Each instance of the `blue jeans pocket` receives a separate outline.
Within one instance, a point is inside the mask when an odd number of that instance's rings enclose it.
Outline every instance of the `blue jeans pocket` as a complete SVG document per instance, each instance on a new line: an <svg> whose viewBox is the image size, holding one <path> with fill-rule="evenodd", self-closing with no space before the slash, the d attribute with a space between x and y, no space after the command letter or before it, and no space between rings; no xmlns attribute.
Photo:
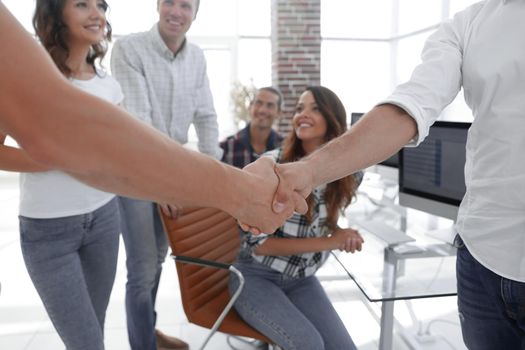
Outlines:
<svg viewBox="0 0 525 350"><path fill-rule="evenodd" d="M66 238L73 232L81 230L82 228L80 220L76 217L41 219L27 218L28 217L19 216L19 224L21 239L21 243L32 243L52 241L62 238Z"/></svg>
<svg viewBox="0 0 525 350"><path fill-rule="evenodd" d="M504 278L501 278L501 289L502 297L504 301L506 310L509 317L518 322L521 329L525 329L525 283L515 281Z"/></svg>

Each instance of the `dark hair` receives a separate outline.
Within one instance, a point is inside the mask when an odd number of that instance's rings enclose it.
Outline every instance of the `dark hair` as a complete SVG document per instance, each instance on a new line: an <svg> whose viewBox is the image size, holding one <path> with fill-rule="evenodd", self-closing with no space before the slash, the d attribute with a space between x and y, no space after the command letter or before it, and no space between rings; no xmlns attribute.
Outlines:
<svg viewBox="0 0 525 350"><path fill-rule="evenodd" d="M311 92L319 110L326 122L327 128L324 141L325 143L341 135L347 130L346 111L342 103L335 93L323 86L309 86L305 91ZM328 184L324 194L324 198L327 208L327 215L326 226L331 230L336 229L338 216L340 210L345 208L351 203L358 185L353 175L350 175ZM297 138L296 133L291 131L283 143L282 162L293 162L305 156L305 152L302 146L301 140ZM307 199L309 209L306 215L308 222L312 222L313 212L313 198L311 194Z"/></svg>
<svg viewBox="0 0 525 350"><path fill-rule="evenodd" d="M49 53L54 62L59 69L67 78L73 73L66 63L69 56L68 34L68 30L63 21L63 10L67 0L36 0L36 7L33 19L33 25L36 34L44 47ZM92 66L96 70L95 62L102 59L105 55L107 51L109 41L111 41L112 33L112 29L110 24L106 19L106 33L103 41L92 46L85 61ZM102 0L106 10L108 7L107 2Z"/></svg>
<svg viewBox="0 0 525 350"><path fill-rule="evenodd" d="M267 86L267 87L258 88L257 93L261 91L266 91L271 93L277 96L278 97L277 106L279 111L281 111L283 106L283 96L281 92L276 88L271 86ZM257 94L255 95L254 95L252 100L251 103L253 103Z"/></svg>

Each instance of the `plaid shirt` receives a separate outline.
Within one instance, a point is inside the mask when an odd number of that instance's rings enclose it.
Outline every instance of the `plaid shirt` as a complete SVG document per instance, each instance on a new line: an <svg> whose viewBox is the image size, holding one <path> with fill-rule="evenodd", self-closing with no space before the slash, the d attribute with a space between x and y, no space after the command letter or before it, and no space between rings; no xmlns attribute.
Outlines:
<svg viewBox="0 0 525 350"><path fill-rule="evenodd" d="M257 261L288 276L295 278L303 278L314 274L322 265L328 257L329 251L318 252L287 256L259 256L254 253L255 248L265 242L269 236L264 234L257 236L253 236L249 233L242 231L242 241L241 254L245 255L250 254ZM324 198L324 192L327 185L321 185L312 191L314 209L312 223L308 223L305 216L296 213L280 228L272 235L274 237L295 239L320 237L325 236L331 233L326 226L327 210ZM278 149L264 154L274 158L276 162L280 161L282 149Z"/></svg>
<svg viewBox="0 0 525 350"><path fill-rule="evenodd" d="M256 153L251 145L249 127L250 129L250 123L246 127L234 135L228 137L220 143L223 153L222 161L235 167L242 168L258 159L261 154ZM272 130L267 142L266 151L272 150L280 146L283 139L283 137L275 131Z"/></svg>
<svg viewBox="0 0 525 350"><path fill-rule="evenodd" d="M208 79L204 53L199 47L186 41L176 55L166 46L159 33L157 23L149 31L129 35L116 41L112 51L111 63L112 73L121 85L125 96L123 105L127 111L139 119L151 125L171 138L182 144L188 142L188 133L189 127L193 122L198 138L198 150L220 160L223 151L218 147L218 123Z"/></svg>

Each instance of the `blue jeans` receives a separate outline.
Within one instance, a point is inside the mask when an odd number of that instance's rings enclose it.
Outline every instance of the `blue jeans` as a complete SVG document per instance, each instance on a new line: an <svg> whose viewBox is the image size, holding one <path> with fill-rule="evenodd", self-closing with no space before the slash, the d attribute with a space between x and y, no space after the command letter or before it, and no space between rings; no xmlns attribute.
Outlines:
<svg viewBox="0 0 525 350"><path fill-rule="evenodd" d="M117 200L112 201L91 213L67 217L48 219L33 219L20 216L21 247L25 263L30 276L53 324L68 350L100 350L105 348L103 338L105 314L115 277L119 243L119 222Z"/></svg>
<svg viewBox="0 0 525 350"><path fill-rule="evenodd" d="M457 257L458 303L459 314L464 342L469 350L525 349L525 283L518 282L501 277L483 266L471 255L459 236L455 239L458 247Z"/></svg>
<svg viewBox="0 0 525 350"><path fill-rule="evenodd" d="M235 305L235 309L244 320L285 350L351 350L356 348L351 338L320 283L315 276L294 279L286 276L264 265L249 259L242 259L234 265L243 273L245 280L244 289ZM238 279L232 274L229 287L232 295L238 285Z"/></svg>
<svg viewBox="0 0 525 350"><path fill-rule="evenodd" d="M156 322L155 301L163 264L167 253L168 244L155 203L123 197L119 197L122 231L127 257L126 263L127 267L126 302L127 326L130 345L133 350L156 350L155 326Z"/></svg>

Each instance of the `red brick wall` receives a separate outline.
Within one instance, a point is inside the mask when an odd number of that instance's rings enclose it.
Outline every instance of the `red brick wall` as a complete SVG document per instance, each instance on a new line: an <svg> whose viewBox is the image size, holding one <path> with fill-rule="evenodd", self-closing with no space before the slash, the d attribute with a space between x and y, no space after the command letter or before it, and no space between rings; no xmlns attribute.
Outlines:
<svg viewBox="0 0 525 350"><path fill-rule="evenodd" d="M284 97L284 113L279 125L279 129L283 134L291 130L290 122L295 105L297 99L308 85L320 85L320 58L321 54L320 11L321 0L272 0L272 83L280 89Z"/></svg>

